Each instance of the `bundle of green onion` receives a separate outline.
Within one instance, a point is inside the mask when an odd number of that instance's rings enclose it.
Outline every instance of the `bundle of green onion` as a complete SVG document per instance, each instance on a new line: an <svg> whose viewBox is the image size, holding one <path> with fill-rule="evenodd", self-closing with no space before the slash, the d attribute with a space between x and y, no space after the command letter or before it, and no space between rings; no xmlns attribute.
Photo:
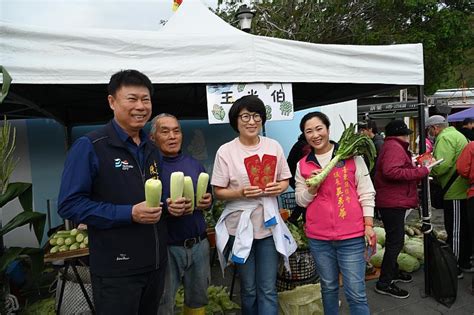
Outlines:
<svg viewBox="0 0 474 315"><path fill-rule="evenodd" d="M316 186L322 183L339 161L348 159L358 155L365 156L370 163L369 170L373 168L376 155L376 150L372 140L368 136L356 132L356 125L352 123L346 128L346 124L342 121L344 127L344 131L338 143L339 145L334 157L323 169L319 174L311 177L306 180L306 184L310 186Z"/></svg>

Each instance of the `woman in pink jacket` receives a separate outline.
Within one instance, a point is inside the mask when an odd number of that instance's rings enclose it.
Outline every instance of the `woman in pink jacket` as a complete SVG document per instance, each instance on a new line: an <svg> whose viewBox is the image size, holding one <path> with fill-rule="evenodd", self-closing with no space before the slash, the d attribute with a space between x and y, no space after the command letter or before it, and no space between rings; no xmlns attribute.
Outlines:
<svg viewBox="0 0 474 315"><path fill-rule="evenodd" d="M413 164L411 153L409 149L409 137L413 133L402 120L392 120L385 128L386 137L379 156L375 171L376 207L380 212L386 233L385 251L381 268L381 273L375 288L375 292L397 298L409 298L409 293L397 286L395 282L412 282L411 274L400 272L398 268L397 258L404 245L404 234L405 214L407 209L418 207L417 182L429 174L429 170L426 166L418 167Z"/></svg>
<svg viewBox="0 0 474 315"><path fill-rule="evenodd" d="M367 300L365 286L365 268L366 264L364 256L366 246L364 236L370 239L374 236L373 226L374 196L375 192L364 159L359 156L339 162L319 187L307 187L305 183L306 179L320 172L330 161L337 149L337 144L329 140L329 131L330 123L328 117L320 112L313 112L305 115L300 123L300 129L304 133L307 143L312 147L312 151L298 162L295 178L296 184L295 194L298 205L307 208L305 231L308 237L311 252L315 260L320 277L324 309L325 314L338 314L338 296L339 284L338 277L341 272L343 279L345 296L348 302L351 314L370 314Z"/></svg>

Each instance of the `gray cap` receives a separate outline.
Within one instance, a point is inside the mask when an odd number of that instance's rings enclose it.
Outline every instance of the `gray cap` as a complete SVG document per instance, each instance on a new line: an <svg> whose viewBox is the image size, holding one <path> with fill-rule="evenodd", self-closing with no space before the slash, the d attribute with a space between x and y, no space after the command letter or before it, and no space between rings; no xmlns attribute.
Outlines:
<svg viewBox="0 0 474 315"><path fill-rule="evenodd" d="M447 124L447 122L446 118L440 115L433 115L427 119L425 123L425 127L429 127L434 125L443 124Z"/></svg>

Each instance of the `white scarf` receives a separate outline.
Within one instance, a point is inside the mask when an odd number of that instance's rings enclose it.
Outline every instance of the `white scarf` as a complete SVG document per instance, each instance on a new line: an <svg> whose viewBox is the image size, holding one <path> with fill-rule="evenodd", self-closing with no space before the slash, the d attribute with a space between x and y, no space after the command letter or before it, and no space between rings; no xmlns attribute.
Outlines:
<svg viewBox="0 0 474 315"><path fill-rule="evenodd" d="M225 225L225 220L228 215L237 211L243 211L237 227L234 244L229 259L238 264L243 264L249 256L253 241L253 225L250 218L251 214L259 205L263 205L264 217L264 226L271 229L275 246L278 252L283 255L286 269L291 272L289 265L289 256L296 251L297 245L286 225L280 215L276 197L261 197L257 198L239 200L228 202L215 227L216 233L216 246L222 271L224 274L224 269L227 265L224 255L224 250L229 238L229 234Z"/></svg>

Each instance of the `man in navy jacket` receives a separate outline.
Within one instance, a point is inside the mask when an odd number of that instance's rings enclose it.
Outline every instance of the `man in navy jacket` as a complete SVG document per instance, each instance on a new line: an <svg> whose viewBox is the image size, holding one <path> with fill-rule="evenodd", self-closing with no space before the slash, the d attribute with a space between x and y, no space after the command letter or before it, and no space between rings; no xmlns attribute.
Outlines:
<svg viewBox="0 0 474 315"><path fill-rule="evenodd" d="M161 219L162 207L147 207L145 202L144 185L145 181L152 177L160 176L162 159L159 151L142 129L151 116L153 87L148 77L135 70L124 70L112 75L108 87L108 101L115 117L104 127L79 138L70 149L65 164L58 201L58 211L61 216L74 222L87 224L89 232L90 264L94 302L97 314L157 314L160 299L164 285L164 277L167 265L166 242L166 228ZM184 208L184 203L177 207Z"/></svg>

